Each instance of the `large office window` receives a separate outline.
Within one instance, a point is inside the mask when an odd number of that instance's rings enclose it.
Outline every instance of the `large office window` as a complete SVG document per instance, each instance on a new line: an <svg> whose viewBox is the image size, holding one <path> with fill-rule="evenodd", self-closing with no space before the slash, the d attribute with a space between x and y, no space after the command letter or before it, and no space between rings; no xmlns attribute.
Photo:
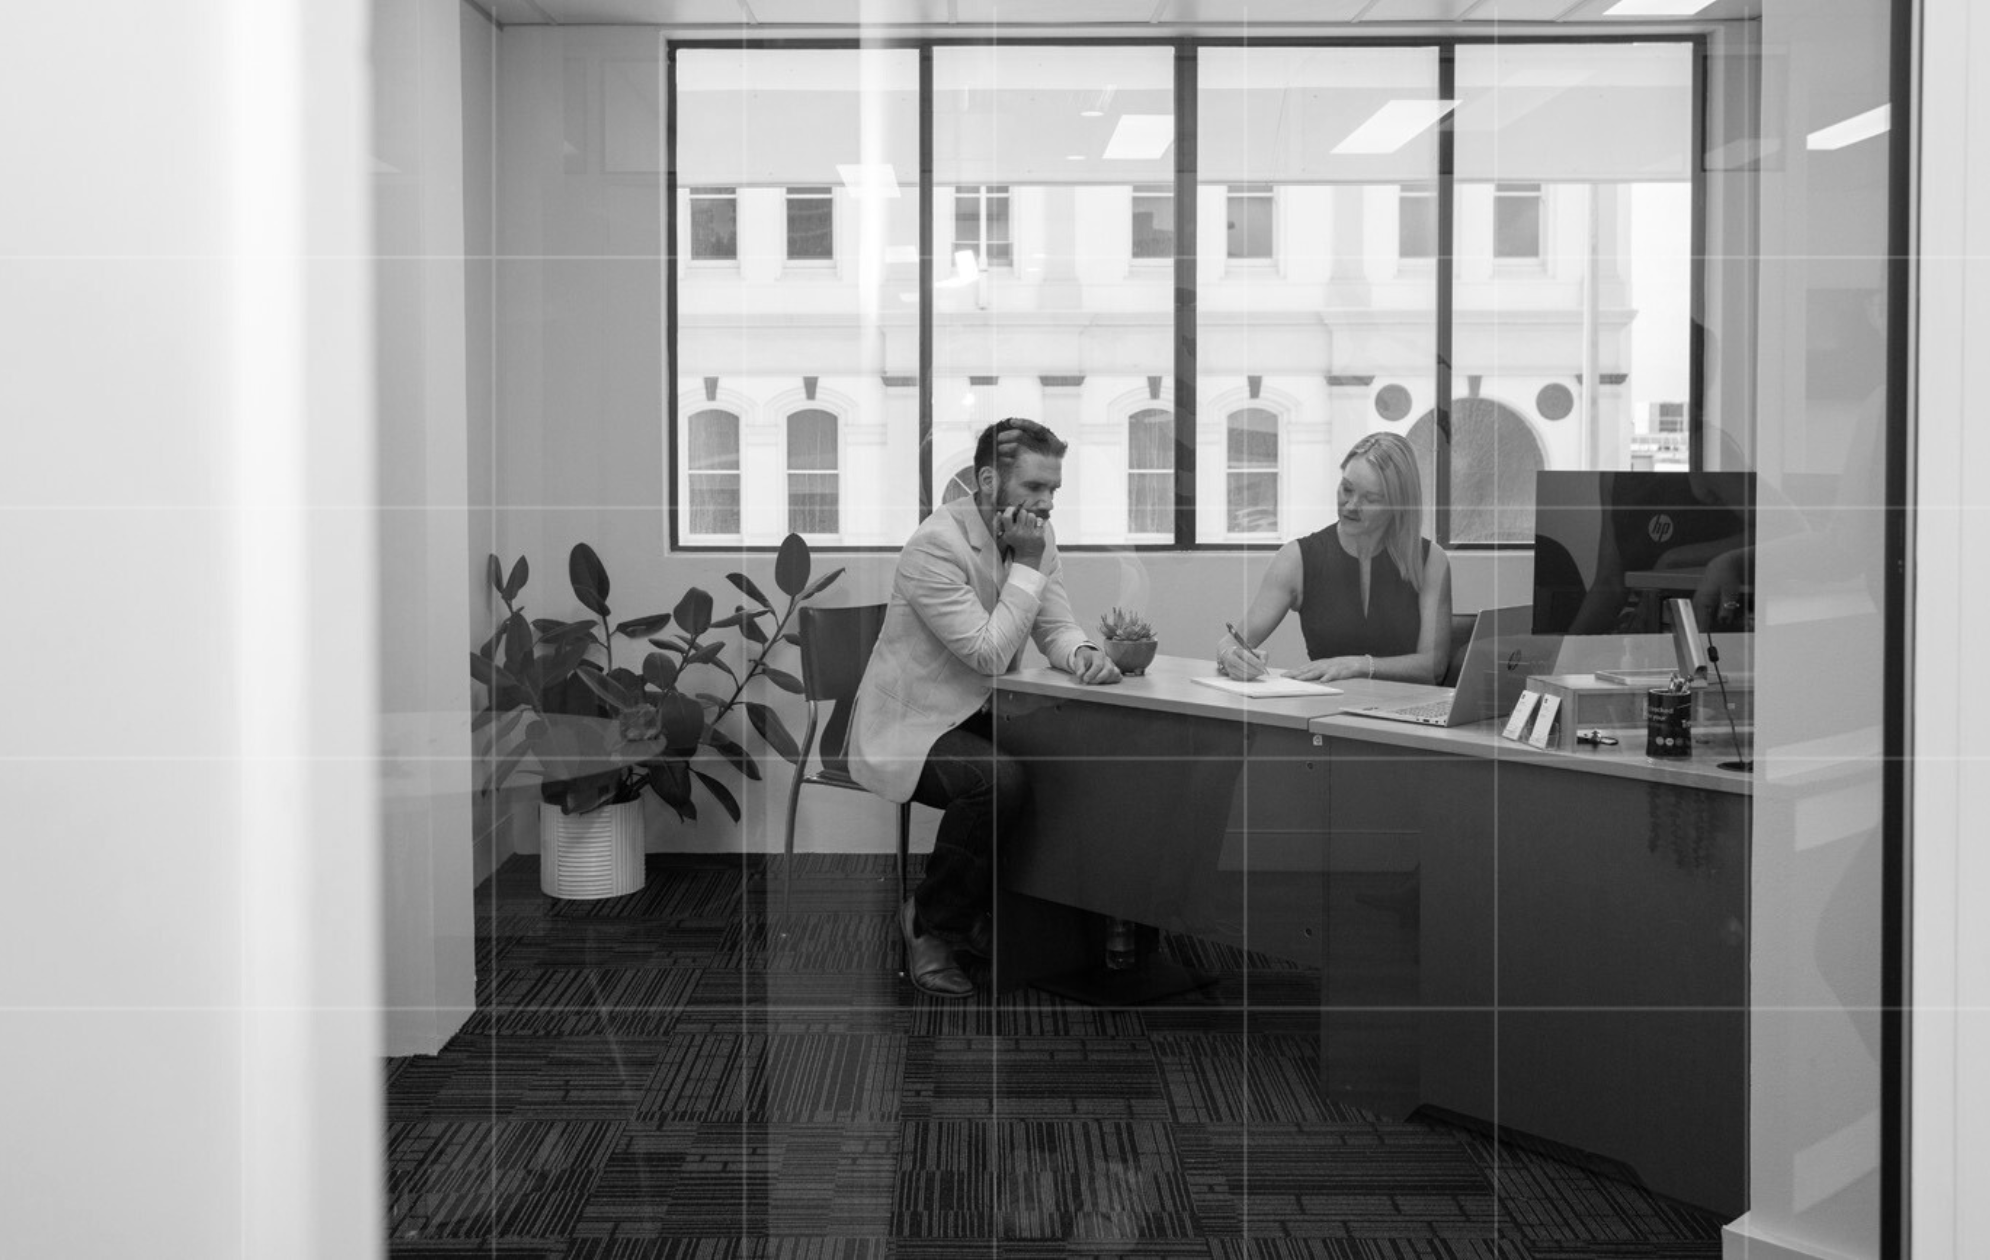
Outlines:
<svg viewBox="0 0 1990 1260"><path fill-rule="evenodd" d="M981 268L1008 265L1011 261L1010 210L1010 188L1002 185L966 185L955 188L954 200L955 248L972 252Z"/></svg>
<svg viewBox="0 0 1990 1260"><path fill-rule="evenodd" d="M788 529L807 535L833 535L839 532L840 491L837 416L821 408L805 408L787 416Z"/></svg>
<svg viewBox="0 0 1990 1260"><path fill-rule="evenodd" d="M1630 469L1648 446L1657 404L1689 398L1691 308L1693 288L1694 55L1682 41L1593 45L1506 43L1458 48L1455 129L1453 383L1447 468L1435 490L1451 508L1447 543L1524 545L1533 539L1532 482L1536 469ZM1412 434L1428 479L1439 481L1433 399L1418 404Z"/></svg>
<svg viewBox="0 0 1990 1260"><path fill-rule="evenodd" d="M955 45L932 50L933 182L936 214L946 214L945 190L950 189L955 256L936 258L932 311L931 448L936 452L967 451L982 427L1008 414L1038 419L1071 444L1056 517L1059 545L1174 542L1172 447L1173 284L1119 284L1130 264L1125 219L1133 189L1170 186L1174 176L1174 53L1169 47ZM1158 413L1142 423L1148 445L1126 441L1123 417L1143 409ZM961 252L983 249L977 265L964 271ZM1097 117L1085 112L1104 96L1111 105Z"/></svg>
<svg viewBox="0 0 1990 1260"><path fill-rule="evenodd" d="M788 188L786 198L786 231L787 257L791 260L829 260L833 258L833 203L831 189L827 186L801 186Z"/></svg>
<svg viewBox="0 0 1990 1260"><path fill-rule="evenodd" d="M706 261L736 260L738 253L738 232L737 190L729 187L698 187L690 190L690 255L693 260Z"/></svg>
<svg viewBox="0 0 1990 1260"><path fill-rule="evenodd" d="M1523 546L1531 540L1532 476L1539 469L1615 469L1687 458L1701 437L1676 423L1700 415L1689 351L1695 293L1694 44L1687 40L1527 43L1432 39L1427 44L1193 45L1195 99L1176 100L1176 48L1161 45L934 43L929 97L919 97L919 51L676 46L675 399L733 398L744 421L730 522L738 544L771 547L794 520L845 545L896 547L937 500L946 474L986 424L1009 414L1037 418L1072 443L1058 530L1063 545L1265 545L1332 521L1339 456L1368 432L1403 433L1422 459L1428 528L1445 546ZM832 466L797 464L789 398L805 378L837 397ZM717 517L691 505L688 408L676 414L677 530L701 538ZM694 262L772 258L838 267L691 266ZM920 170L920 116L930 118L931 169ZM1191 164L1178 171L1182 127L1195 127ZM1452 166L1437 160L1449 131Z"/></svg>
<svg viewBox="0 0 1990 1260"><path fill-rule="evenodd" d="M790 529L848 544L896 548L918 523L920 459L919 374L919 54L911 49L743 48L735 46L675 51L674 151L677 266L672 267L678 433L673 531L681 543L775 547ZM723 484L692 419L700 402L725 397L743 419L726 444ZM701 266L721 242L738 267ZM729 498L722 511L711 506L722 486Z"/></svg>
<svg viewBox="0 0 1990 1260"><path fill-rule="evenodd" d="M695 411L687 418L687 468L688 532L696 537L733 537L741 532L741 501L740 418L724 409L707 408Z"/></svg>
<svg viewBox="0 0 1990 1260"><path fill-rule="evenodd" d="M1143 408L1129 416L1127 465L1128 509L1126 529L1129 535L1167 538L1172 536L1174 508L1174 437L1172 412L1161 408Z"/></svg>
<svg viewBox="0 0 1990 1260"><path fill-rule="evenodd" d="M1253 406L1234 410L1226 419L1226 493L1227 531L1233 536L1277 536L1279 529L1278 492L1280 462L1278 414L1266 408Z"/></svg>

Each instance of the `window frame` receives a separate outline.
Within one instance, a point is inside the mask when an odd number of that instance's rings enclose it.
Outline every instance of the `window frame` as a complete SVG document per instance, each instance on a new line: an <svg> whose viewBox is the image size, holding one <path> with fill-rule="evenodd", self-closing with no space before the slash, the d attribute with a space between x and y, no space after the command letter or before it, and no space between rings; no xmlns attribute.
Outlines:
<svg viewBox="0 0 1990 1260"><path fill-rule="evenodd" d="M830 541L841 536L843 522L843 455L845 447L845 418L840 411L821 400L803 399L798 404L791 402L781 407L784 520L788 532L801 533L806 539ZM834 507L837 528L827 531L798 529L795 524L795 478L799 476L820 477L826 475L834 479ZM797 468L794 462L794 427L796 419L807 413L813 413L828 417L833 446L834 464L829 468Z"/></svg>
<svg viewBox="0 0 1990 1260"><path fill-rule="evenodd" d="M1065 551L1207 551L1274 550L1279 542L1197 541L1196 295L1201 291L1197 214L1180 210L1197 204L1198 53L1205 49L1273 46L1309 48L1413 47L1434 50L1441 66L1438 96L1453 94L1456 51L1511 42L1495 34L1450 33L1417 36L1170 36L1110 38L1044 37L999 40L1002 47L1168 47L1176 51L1175 118L1176 290L1191 295L1175 304L1176 529L1172 541L1066 545ZM919 53L921 178L918 194L921 248L918 296L919 372L920 519L936 509L931 458L934 410L931 358L935 283L945 272L934 267L933 97L932 54L937 47L988 46L989 39L957 35L853 36L819 39L692 39L665 43L664 166L667 258L665 267L666 355L673 381L677 379L680 264L708 262L678 255L677 55L700 50L905 48ZM1527 38L1527 44L1602 47L1627 44L1678 44L1688 49L1693 65L1690 93L1692 256L1689 311L1704 312L1709 265L1706 261L1709 33L1703 30L1640 33L1588 26ZM1454 110L1435 123L1440 157L1434 185L1440 214L1435 369L1437 409L1446 433L1455 389L1449 365L1455 328L1452 218L1458 183L1453 165ZM1705 403L1704 339L1696 330L1688 339L1688 432L1692 468L1704 467ZM1449 540L1448 449L1438 444L1438 488L1433 491L1437 541L1453 550L1528 551L1525 542L1457 543ZM666 484L675 486L680 452L678 389L667 390ZM682 537L685 512L667 508L666 544L672 552L721 549ZM1221 246L1224 261L1247 268L1276 264L1279 198L1273 181L1271 256L1230 258L1227 238ZM1548 210L1543 196L1541 255L1499 261L1522 266L1545 259ZM893 554L893 545L862 544L831 548L856 553ZM986 249L986 195L978 195L982 240L975 243L978 261ZM979 191L999 186L1006 197L1014 185L969 185ZM1013 264L1013 234L1008 258L991 266Z"/></svg>
<svg viewBox="0 0 1990 1260"><path fill-rule="evenodd" d="M731 417L735 465L731 469L701 470L690 467L687 453L683 484L686 502L685 513L686 532L706 545L720 545L743 538L746 506L744 457L746 422L745 408L729 399L709 399L694 408L686 418L687 425L701 415L712 413ZM714 480L730 477L736 496L735 509L740 529L729 533L714 532L691 534L688 527L694 510L695 487L700 480ZM685 436L688 447L690 435L687 428Z"/></svg>
<svg viewBox="0 0 1990 1260"><path fill-rule="evenodd" d="M739 255L738 239L739 231L739 186L701 185L687 189L688 214L687 251L686 260L693 264L737 264ZM701 254L698 250L698 205L702 203L726 202L730 205L732 213L732 251L728 254ZM674 234L671 242L674 251L675 241Z"/></svg>
<svg viewBox="0 0 1990 1260"><path fill-rule="evenodd" d="M954 246L955 250L972 247L978 267L985 271L1013 267L1013 209L1012 184L979 184L975 185L956 185L953 190L953 203L955 234ZM964 243L959 236L959 212L963 189L972 189L976 210L977 235L971 243ZM1003 252L999 259L992 257L992 247L997 243L989 235L990 203L999 197L1005 208L1004 222L1007 235L999 243Z"/></svg>
<svg viewBox="0 0 1990 1260"><path fill-rule="evenodd" d="M1155 539L1173 534L1174 525L1171 518L1168 530L1160 531L1134 530L1133 523L1134 504L1132 489L1134 476L1153 477L1166 474L1171 499L1179 492L1178 458L1172 457L1166 467L1133 467L1134 447L1133 430L1134 422L1151 413L1158 413L1172 421L1177 417L1172 401L1143 398L1117 409L1124 416L1119 430L1124 436L1124 464L1127 494L1126 509L1127 535L1129 539L1142 540L1133 545L1153 545Z"/></svg>
<svg viewBox="0 0 1990 1260"><path fill-rule="evenodd" d="M790 185L784 187L783 207L784 211L784 258L786 262L806 266L832 266L836 260L835 236L836 220L834 187L829 185ZM796 201L820 202L827 218L827 251L819 255L796 255L795 250L795 230L794 211Z"/></svg>

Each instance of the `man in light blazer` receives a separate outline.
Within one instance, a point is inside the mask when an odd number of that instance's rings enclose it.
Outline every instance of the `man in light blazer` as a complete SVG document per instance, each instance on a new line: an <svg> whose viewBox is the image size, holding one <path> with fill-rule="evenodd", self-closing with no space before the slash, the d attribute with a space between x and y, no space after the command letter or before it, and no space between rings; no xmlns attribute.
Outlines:
<svg viewBox="0 0 1990 1260"><path fill-rule="evenodd" d="M1119 671L1073 619L1048 525L1067 444L1034 421L1011 418L988 427L979 437L974 458L975 494L944 505L916 529L900 555L888 610L854 706L848 744L850 772L869 791L893 802L913 801L945 810L924 878L900 912L913 984L936 997L965 997L974 987L954 956L956 947L987 956L992 946L991 910L995 839L1015 820L1028 792L1023 767L994 749L990 711L995 677L1015 670L1027 639L1033 639L1050 663L1090 685L1118 682Z"/></svg>

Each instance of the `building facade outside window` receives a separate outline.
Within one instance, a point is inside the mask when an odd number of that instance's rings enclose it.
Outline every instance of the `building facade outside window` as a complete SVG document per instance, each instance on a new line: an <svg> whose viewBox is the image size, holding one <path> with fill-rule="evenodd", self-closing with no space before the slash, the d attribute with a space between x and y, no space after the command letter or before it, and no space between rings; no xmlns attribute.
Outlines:
<svg viewBox="0 0 1990 1260"><path fill-rule="evenodd" d="M810 407L792 413L787 417L788 530L805 535L834 535L840 532L840 489L837 416L828 410Z"/></svg>
<svg viewBox="0 0 1990 1260"><path fill-rule="evenodd" d="M693 412L688 419L687 492L689 507L688 533L701 536L737 536L741 531L740 417L728 410L708 408Z"/></svg>
<svg viewBox="0 0 1990 1260"><path fill-rule="evenodd" d="M1266 183L1230 184L1227 197L1227 256L1232 259L1269 259L1273 257L1274 239L1274 205L1272 185Z"/></svg>
<svg viewBox="0 0 1990 1260"><path fill-rule="evenodd" d="M1128 419L1128 505L1127 534L1172 537L1174 506L1174 441L1172 412L1164 408L1144 408L1133 413Z"/></svg>
<svg viewBox="0 0 1990 1260"><path fill-rule="evenodd" d="M735 187L693 187L690 191L690 254L693 261L736 261L738 254L737 227L737 191Z"/></svg>
<svg viewBox="0 0 1990 1260"><path fill-rule="evenodd" d="M1539 259L1542 253L1543 191L1539 183L1500 183L1495 186L1493 202L1494 220L1494 257L1502 259Z"/></svg>
<svg viewBox="0 0 1990 1260"><path fill-rule="evenodd" d="M1436 191L1433 185L1402 185L1398 198L1398 257L1402 259L1430 260L1437 256L1438 221Z"/></svg>
<svg viewBox="0 0 1990 1260"><path fill-rule="evenodd" d="M1010 187L1006 185L965 185L956 187L954 196L955 248L972 251L982 269L1010 265L1011 259Z"/></svg>
<svg viewBox="0 0 1990 1260"><path fill-rule="evenodd" d="M1175 252L1176 241L1173 188L1165 185L1140 185L1133 188L1131 218L1131 258L1136 259L1173 259Z"/></svg>
<svg viewBox="0 0 1990 1260"><path fill-rule="evenodd" d="M827 186L797 186L788 188L786 199L786 225L787 259L799 261L825 261L833 259L833 203L831 189Z"/></svg>
<svg viewBox="0 0 1990 1260"><path fill-rule="evenodd" d="M1226 531L1233 536L1279 536L1280 419L1273 410L1249 405L1230 413L1226 421Z"/></svg>

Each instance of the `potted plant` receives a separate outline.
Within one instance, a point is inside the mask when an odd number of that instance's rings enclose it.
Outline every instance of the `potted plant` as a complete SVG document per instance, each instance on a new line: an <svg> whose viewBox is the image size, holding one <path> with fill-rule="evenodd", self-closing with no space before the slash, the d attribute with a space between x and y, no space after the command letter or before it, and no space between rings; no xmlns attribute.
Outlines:
<svg viewBox="0 0 1990 1260"><path fill-rule="evenodd" d="M615 622L608 602L610 579L594 549L581 542L569 553L569 583L588 617L528 619L518 601L530 573L523 556L506 572L498 557L490 556L486 576L507 610L499 629L471 657L472 674L487 687L489 704L477 716L477 729L489 729L494 759L490 785L499 788L525 759L541 767L541 888L561 897L613 896L633 891L642 884L641 793L648 790L685 821L696 820L695 786L737 822L741 811L732 790L706 770L723 761L749 780L762 777L757 762L727 725L737 709L773 750L792 763L799 761L799 746L771 706L745 697L750 684L760 676L789 693L803 690L799 679L769 661L778 646L799 643L790 625L801 605L839 578L841 568L811 582L812 555L800 535L790 534L778 550L773 581L787 601L779 610L750 577L732 572L727 578L751 602L715 619L713 596L696 586L685 592L671 611ZM706 636L736 629L749 646L750 659L738 670L725 659L726 639ZM616 640L648 644L636 669L616 663Z"/></svg>
<svg viewBox="0 0 1990 1260"><path fill-rule="evenodd" d="M1158 643L1151 626L1136 612L1127 612L1116 607L1100 618L1100 624L1103 640L1103 650L1125 676L1142 675L1157 653Z"/></svg>

